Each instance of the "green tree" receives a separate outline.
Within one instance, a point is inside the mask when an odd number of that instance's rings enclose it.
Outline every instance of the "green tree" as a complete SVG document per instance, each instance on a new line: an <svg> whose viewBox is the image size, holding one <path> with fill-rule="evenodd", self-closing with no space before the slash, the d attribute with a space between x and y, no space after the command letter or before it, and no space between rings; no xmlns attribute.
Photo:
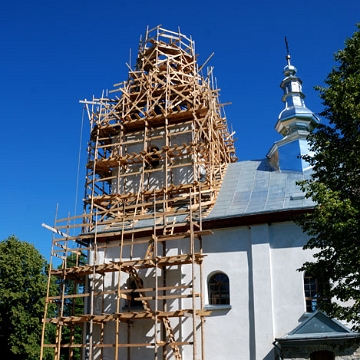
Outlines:
<svg viewBox="0 0 360 360"><path fill-rule="evenodd" d="M41 320L44 313L44 302L46 294L47 284L47 277L45 273L46 261L32 244L19 240L14 235L0 242L0 338L1 358L9 360L38 360L39 356L42 324Z"/></svg>
<svg viewBox="0 0 360 360"><path fill-rule="evenodd" d="M310 180L300 183L308 198L312 198L316 204L314 211L299 219L298 223L311 238L305 248L318 250L314 257L314 261L305 263L302 269L329 283L321 296L333 300L320 302L320 307L330 315L343 320L353 322L355 330L360 330L360 30L360 25L351 38L346 39L344 49L337 52L334 57L337 64L327 76L324 86L315 87L319 92L325 109L321 114L326 120L328 124L323 124L309 137L310 145L314 157L305 157L313 167L313 174Z"/></svg>

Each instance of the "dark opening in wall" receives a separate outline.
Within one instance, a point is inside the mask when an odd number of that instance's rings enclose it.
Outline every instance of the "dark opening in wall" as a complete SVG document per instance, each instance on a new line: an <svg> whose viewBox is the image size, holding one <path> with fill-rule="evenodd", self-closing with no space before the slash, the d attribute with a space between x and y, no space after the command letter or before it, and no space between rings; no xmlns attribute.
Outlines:
<svg viewBox="0 0 360 360"><path fill-rule="evenodd" d="M140 296L139 292L137 291L133 291L135 292L131 292L131 300L128 301L128 307L131 308L138 307L142 307L143 305L141 300L135 300L135 298L139 298ZM130 277L128 280L128 286L127 284L128 289L130 289L135 290L139 288L134 278ZM143 283L142 279L139 279L141 283L141 287L143 287Z"/></svg>
<svg viewBox="0 0 360 360"><path fill-rule="evenodd" d="M156 146L151 146L149 150L149 151L151 154L146 157L146 162L145 169L150 169L158 167L160 163L160 159L161 159L160 155L159 155L155 153L159 151L159 148Z"/></svg>

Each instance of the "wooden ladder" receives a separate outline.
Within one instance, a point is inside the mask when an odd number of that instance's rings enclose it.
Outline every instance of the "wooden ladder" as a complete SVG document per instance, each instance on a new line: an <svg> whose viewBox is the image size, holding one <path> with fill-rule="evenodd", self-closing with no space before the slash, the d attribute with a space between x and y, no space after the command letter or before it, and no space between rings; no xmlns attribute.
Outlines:
<svg viewBox="0 0 360 360"><path fill-rule="evenodd" d="M182 360L182 357L178 346L176 343L174 333L168 317L162 317L162 321L164 325L167 335L170 347L172 348L174 355L176 360Z"/></svg>

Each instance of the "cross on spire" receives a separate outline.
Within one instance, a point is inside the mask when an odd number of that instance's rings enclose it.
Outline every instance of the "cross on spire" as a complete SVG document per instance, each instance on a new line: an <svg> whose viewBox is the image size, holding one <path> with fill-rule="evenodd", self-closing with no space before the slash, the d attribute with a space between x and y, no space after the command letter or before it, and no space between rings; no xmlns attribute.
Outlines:
<svg viewBox="0 0 360 360"><path fill-rule="evenodd" d="M290 55L288 41L287 42L287 38L285 35L285 43L286 47L287 55Z"/></svg>

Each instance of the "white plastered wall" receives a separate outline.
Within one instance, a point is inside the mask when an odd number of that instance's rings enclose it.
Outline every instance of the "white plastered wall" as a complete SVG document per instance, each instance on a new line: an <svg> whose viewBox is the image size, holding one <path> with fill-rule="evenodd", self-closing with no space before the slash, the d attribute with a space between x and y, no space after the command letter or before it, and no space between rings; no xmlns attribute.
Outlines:
<svg viewBox="0 0 360 360"><path fill-rule="evenodd" d="M305 306L303 284L303 274L297 270L304 262L312 259L311 253L302 249L303 245L307 242L307 238L298 226L291 222L271 224L263 224L246 227L231 228L214 231L214 235L204 237L204 253L207 255L204 262L204 276L207 280L208 276L215 271L222 271L228 275L230 283L230 299L231 309L213 310L212 315L206 318L205 333L206 354L216 354L216 358L237 359L267 360L274 359L273 347L272 342L278 337L285 335L296 327L305 311Z"/></svg>

